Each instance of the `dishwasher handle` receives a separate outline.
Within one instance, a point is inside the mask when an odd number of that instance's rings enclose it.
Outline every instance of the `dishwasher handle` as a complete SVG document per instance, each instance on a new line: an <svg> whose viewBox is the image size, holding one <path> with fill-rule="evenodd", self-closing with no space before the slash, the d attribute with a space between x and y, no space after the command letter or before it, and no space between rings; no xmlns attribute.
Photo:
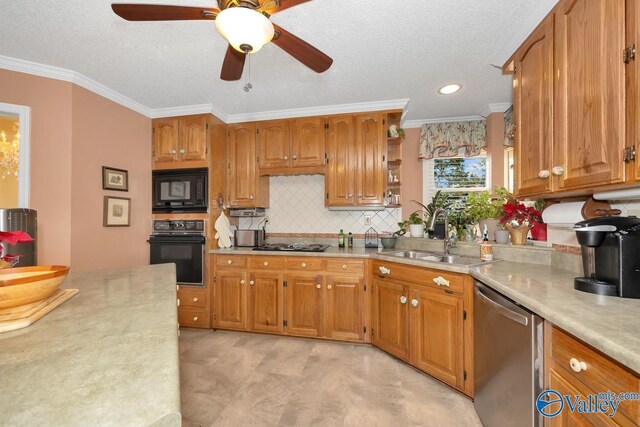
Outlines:
<svg viewBox="0 0 640 427"><path fill-rule="evenodd" d="M475 288L475 292L482 302L491 304L494 309L502 315L508 318L527 327L529 319L527 317L515 312L500 304L494 301L485 295L480 288L476 286Z"/></svg>

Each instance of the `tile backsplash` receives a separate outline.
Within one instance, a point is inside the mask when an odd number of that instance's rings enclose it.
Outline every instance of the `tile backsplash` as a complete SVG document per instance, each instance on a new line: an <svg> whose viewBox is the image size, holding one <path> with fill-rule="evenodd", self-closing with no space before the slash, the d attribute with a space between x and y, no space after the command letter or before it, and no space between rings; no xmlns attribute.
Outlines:
<svg viewBox="0 0 640 427"><path fill-rule="evenodd" d="M324 206L325 185L323 175L297 175L295 176L279 176L270 178L270 208L266 210L269 219L266 229L268 233L331 234L337 234L342 228L345 233L364 234L371 226L379 233L397 231L397 224L401 219L401 209L386 209L382 211L332 211ZM241 229L256 228L263 218L241 218L239 224ZM364 225L366 215L371 216L371 225Z"/></svg>

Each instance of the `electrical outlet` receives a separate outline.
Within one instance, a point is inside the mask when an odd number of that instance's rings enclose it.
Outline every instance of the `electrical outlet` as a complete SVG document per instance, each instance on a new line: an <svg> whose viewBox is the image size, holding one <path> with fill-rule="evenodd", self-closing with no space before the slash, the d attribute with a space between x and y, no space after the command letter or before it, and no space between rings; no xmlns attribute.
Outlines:
<svg viewBox="0 0 640 427"><path fill-rule="evenodd" d="M371 215L365 215L364 218L364 225L366 226L370 226L371 224Z"/></svg>

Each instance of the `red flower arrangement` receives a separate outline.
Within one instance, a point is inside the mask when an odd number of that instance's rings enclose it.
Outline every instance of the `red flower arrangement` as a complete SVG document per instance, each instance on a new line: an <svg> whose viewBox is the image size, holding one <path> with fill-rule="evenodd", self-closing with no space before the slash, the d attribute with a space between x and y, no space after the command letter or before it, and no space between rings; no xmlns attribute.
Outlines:
<svg viewBox="0 0 640 427"><path fill-rule="evenodd" d="M540 212L533 207L528 207L514 200L511 200L503 205L503 213L500 219L500 224L509 224L513 227L518 227L522 225L531 226L536 222L542 222L542 216Z"/></svg>
<svg viewBox="0 0 640 427"><path fill-rule="evenodd" d="M19 243L28 243L34 241L29 234L23 231L16 231L14 232L0 232L0 243L6 243L13 246ZM17 254L4 254L4 248L0 245L0 268L6 268L11 267L17 264L21 255Z"/></svg>

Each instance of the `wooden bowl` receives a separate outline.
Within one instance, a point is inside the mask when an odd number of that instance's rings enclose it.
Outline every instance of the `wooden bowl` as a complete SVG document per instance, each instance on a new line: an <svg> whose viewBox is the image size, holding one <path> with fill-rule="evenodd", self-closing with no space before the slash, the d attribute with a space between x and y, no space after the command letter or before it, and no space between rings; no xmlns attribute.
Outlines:
<svg viewBox="0 0 640 427"><path fill-rule="evenodd" d="M4 269L0 269L0 309L15 307L40 301L46 299L58 290L60 286L64 281L69 271L69 266L33 266L31 267L24 267Z"/></svg>

